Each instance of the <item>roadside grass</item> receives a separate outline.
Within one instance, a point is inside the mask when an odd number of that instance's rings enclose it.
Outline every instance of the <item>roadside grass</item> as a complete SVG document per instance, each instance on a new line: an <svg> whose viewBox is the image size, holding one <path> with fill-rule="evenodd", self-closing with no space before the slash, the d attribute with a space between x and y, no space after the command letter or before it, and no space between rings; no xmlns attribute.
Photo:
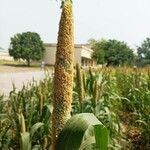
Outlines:
<svg viewBox="0 0 150 150"><path fill-rule="evenodd" d="M0 60L0 73L11 72L16 72L31 71L40 71L41 69L40 61L39 63L37 62L33 62L30 67L27 66L25 62L21 61L4 60L3 60ZM53 67L51 66L47 66L43 69L53 71Z"/></svg>
<svg viewBox="0 0 150 150"><path fill-rule="evenodd" d="M23 61L19 61L13 60L15 61L11 60L0 60L0 65L6 66L10 66L21 67L19 66L24 67L29 67L25 64L27 63ZM39 67L40 65L41 64L37 62L33 62L31 65L31 67Z"/></svg>

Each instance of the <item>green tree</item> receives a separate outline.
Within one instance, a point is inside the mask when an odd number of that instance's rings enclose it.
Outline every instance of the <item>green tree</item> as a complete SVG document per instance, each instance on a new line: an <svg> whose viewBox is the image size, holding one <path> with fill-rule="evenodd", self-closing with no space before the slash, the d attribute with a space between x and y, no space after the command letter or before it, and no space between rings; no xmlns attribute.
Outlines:
<svg viewBox="0 0 150 150"><path fill-rule="evenodd" d="M138 47L137 50L138 57L137 60L138 65L143 66L144 66L148 64L150 64L150 38L146 38L141 45L141 46Z"/></svg>
<svg viewBox="0 0 150 150"><path fill-rule="evenodd" d="M92 57L97 63L98 64L104 64L104 56L105 56L104 52L105 46L107 41L103 39L99 41L97 41L93 39L92 39L90 40L89 41L90 45L91 43L92 48L94 51L93 55L92 53Z"/></svg>
<svg viewBox="0 0 150 150"><path fill-rule="evenodd" d="M94 42L92 43L94 43L92 47L94 51L92 56L96 61L99 65L100 64L106 63L108 67L109 66L112 65L116 66L121 65L131 65L134 61L134 54L132 49L124 42L119 41L115 40L106 40L102 39L102 40Z"/></svg>
<svg viewBox="0 0 150 150"><path fill-rule="evenodd" d="M35 61L41 60L43 56L44 48L43 43L40 37L37 33L33 32L25 32L21 34L20 33L16 34L12 39L11 37L11 41L9 51L10 56L14 56L12 57L17 60L17 59L21 59L26 60L28 66L30 66L31 62L31 60L37 60Z"/></svg>

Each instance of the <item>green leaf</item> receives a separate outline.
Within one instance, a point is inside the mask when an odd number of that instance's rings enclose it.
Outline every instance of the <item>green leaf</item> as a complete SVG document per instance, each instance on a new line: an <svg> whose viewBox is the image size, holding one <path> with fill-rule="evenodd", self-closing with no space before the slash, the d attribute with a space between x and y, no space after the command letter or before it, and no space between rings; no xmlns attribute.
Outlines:
<svg viewBox="0 0 150 150"><path fill-rule="evenodd" d="M49 119L50 120L51 115L53 110L53 106L51 105L46 105L43 107L42 114L41 118L42 122L46 123Z"/></svg>
<svg viewBox="0 0 150 150"><path fill-rule="evenodd" d="M102 125L95 125L94 128L95 133L96 147L101 150L107 150L108 141L109 137L108 136L108 132L106 128Z"/></svg>
<svg viewBox="0 0 150 150"><path fill-rule="evenodd" d="M37 130L45 124L43 123L39 122L35 124L31 127L30 136L31 134L31 140Z"/></svg>
<svg viewBox="0 0 150 150"><path fill-rule="evenodd" d="M24 132L26 133L21 133L21 141L20 150L31 150L31 145L30 136L29 132Z"/></svg>
<svg viewBox="0 0 150 150"><path fill-rule="evenodd" d="M0 118L2 118L0 119L8 117L8 115L3 113L4 114L0 114Z"/></svg>
<svg viewBox="0 0 150 150"><path fill-rule="evenodd" d="M96 147L96 149L99 150L105 150L107 149L108 141L108 134L107 130L102 124L94 115L95 114L87 113L81 113L83 114L79 114L72 117L67 122L64 128L57 138L56 146L56 150L72 150L93 149L95 145ZM92 137L96 136L95 137L95 138Z"/></svg>
<svg viewBox="0 0 150 150"><path fill-rule="evenodd" d="M53 106L51 105L45 105L44 108L48 110L50 114L52 114L53 108Z"/></svg>
<svg viewBox="0 0 150 150"><path fill-rule="evenodd" d="M79 149L79 150L83 150L89 148L91 148L91 145L95 143L95 137L93 136L91 137L90 137L84 141L82 143Z"/></svg>

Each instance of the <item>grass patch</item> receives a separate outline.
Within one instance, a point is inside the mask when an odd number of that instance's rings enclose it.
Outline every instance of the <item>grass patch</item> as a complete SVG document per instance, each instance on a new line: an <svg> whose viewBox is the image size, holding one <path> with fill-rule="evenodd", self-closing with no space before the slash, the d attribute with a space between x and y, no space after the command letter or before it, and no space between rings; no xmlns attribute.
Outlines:
<svg viewBox="0 0 150 150"><path fill-rule="evenodd" d="M39 71L41 70L41 66L40 62L32 62L31 66L29 67L27 66L25 62L21 61L4 60L0 60L0 73L7 72L16 72L31 71ZM53 72L54 71L53 66L45 66L44 70L45 68L45 70L49 70Z"/></svg>
<svg viewBox="0 0 150 150"><path fill-rule="evenodd" d="M27 62L21 61L17 61L13 60L15 61L9 60L0 60L0 65L7 66L21 67L28 67L26 63ZM40 67L40 63L38 62L32 62L30 67Z"/></svg>

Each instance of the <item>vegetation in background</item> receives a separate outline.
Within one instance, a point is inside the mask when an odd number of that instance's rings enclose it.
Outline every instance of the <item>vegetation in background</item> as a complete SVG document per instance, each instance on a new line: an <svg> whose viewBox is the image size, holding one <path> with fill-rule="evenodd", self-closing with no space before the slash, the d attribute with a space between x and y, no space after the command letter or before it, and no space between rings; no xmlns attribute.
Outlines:
<svg viewBox="0 0 150 150"><path fill-rule="evenodd" d="M141 150L150 148L150 136L149 132L150 130L149 126L150 122L150 112L149 85L149 69L143 69L119 68L115 69L111 68L94 69L90 69L86 71L85 81L84 81L86 86L85 97L83 103L82 112L90 112L94 113L101 122L106 126L109 131L110 141L109 145L109 149L137 149ZM80 106L78 94L79 94L75 89L74 93L74 97L72 114L76 114L76 113L80 112Z"/></svg>
<svg viewBox="0 0 150 150"><path fill-rule="evenodd" d="M31 32L24 32L26 33L19 34L19 33L14 36L11 40L9 51L10 56L14 56L12 57L17 60L18 59L22 59L26 61L28 66L30 66L31 62L31 60L37 60L35 61L41 60L43 56L44 48L43 43L40 37L37 33Z"/></svg>
<svg viewBox="0 0 150 150"><path fill-rule="evenodd" d="M149 64L150 64L150 38L146 38L142 43L140 47L139 45L137 49L138 58L137 56L137 61L136 62L138 66L145 66Z"/></svg>
<svg viewBox="0 0 150 150"><path fill-rule="evenodd" d="M81 67L79 64L76 64L76 79L75 77L76 81L75 79L76 85L75 89L77 90L79 100L80 106L80 112L82 112L82 108L84 97L84 92L83 81L83 77Z"/></svg>
<svg viewBox="0 0 150 150"><path fill-rule="evenodd" d="M107 66L117 66L122 65L120 66L128 65L132 65L134 62L134 56L133 51L125 42L121 42L116 40L105 40L103 39L99 41L94 40L90 40L91 46L92 44L92 48L94 51L92 56L94 60L95 59L98 64L107 64Z"/></svg>
<svg viewBox="0 0 150 150"><path fill-rule="evenodd" d="M97 64L104 64L105 63L104 58L104 54L105 56L104 52L104 48L107 42L107 41L103 39L99 42L93 39L92 39L90 40L89 41L90 45L91 43L92 48L94 51L94 53L92 55L93 59L95 60Z"/></svg>
<svg viewBox="0 0 150 150"><path fill-rule="evenodd" d="M48 74L45 79L44 79L38 83L34 80L31 84L30 82L26 87L24 86L21 91L17 92L14 85L14 90L10 92L10 95L7 100L6 97L4 101L2 97L0 97L0 149L4 150L13 149L28 150L36 148L41 149L46 149L50 146L51 136L50 138L51 132L51 121L50 119L52 111L51 100L52 102L52 79L48 77Z"/></svg>

